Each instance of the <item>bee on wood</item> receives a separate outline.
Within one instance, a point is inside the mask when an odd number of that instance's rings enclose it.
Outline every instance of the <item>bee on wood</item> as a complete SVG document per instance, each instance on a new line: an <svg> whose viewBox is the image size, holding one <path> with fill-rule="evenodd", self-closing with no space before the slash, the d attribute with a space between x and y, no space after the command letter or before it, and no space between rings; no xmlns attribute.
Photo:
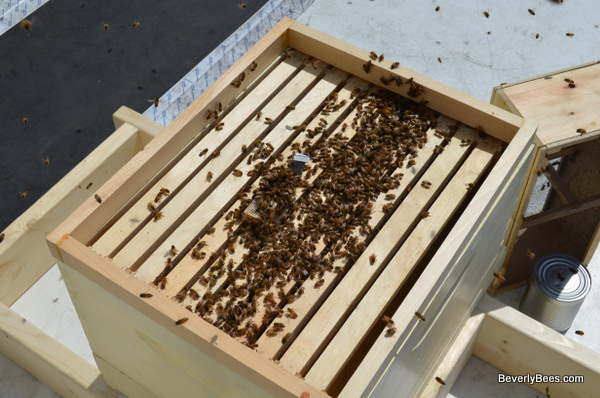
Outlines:
<svg viewBox="0 0 600 398"><path fill-rule="evenodd" d="M381 75L380 80L384 85L388 85L390 81L390 80L386 78L383 75L382 77Z"/></svg>
<svg viewBox="0 0 600 398"><path fill-rule="evenodd" d="M0 233L0 243L4 240L5 236L5 233Z"/></svg>
<svg viewBox="0 0 600 398"><path fill-rule="evenodd" d="M416 163L417 162L413 159L410 159L407 163L407 168L414 166Z"/></svg>
<svg viewBox="0 0 600 398"><path fill-rule="evenodd" d="M471 140L469 139L462 139L460 145L461 146L463 147L468 146L471 144Z"/></svg>
<svg viewBox="0 0 600 398"><path fill-rule="evenodd" d="M366 73L370 73L372 67L372 63L370 60L365 64L363 64L363 68L365 72Z"/></svg>
<svg viewBox="0 0 600 398"><path fill-rule="evenodd" d="M418 319L422 321L425 321L425 317L419 312L417 312L419 311L415 312L415 317L416 315Z"/></svg>
<svg viewBox="0 0 600 398"><path fill-rule="evenodd" d="M576 329L575 334L580 335L584 335L584 332L581 330L577 330Z"/></svg>
<svg viewBox="0 0 600 398"><path fill-rule="evenodd" d="M287 312L285 316L289 318L290 319L296 319L298 315L297 314L293 309L289 308L287 308Z"/></svg>
<svg viewBox="0 0 600 398"><path fill-rule="evenodd" d="M435 10L437 13L440 9L440 6L436 6Z"/></svg>
<svg viewBox="0 0 600 398"><path fill-rule="evenodd" d="M420 213L420 218L423 219L424 219L430 216L430 213L428 211L424 211Z"/></svg>
<svg viewBox="0 0 600 398"><path fill-rule="evenodd" d="M200 295L196 290L192 289L190 289L188 293L192 300L196 300L200 299Z"/></svg>
<svg viewBox="0 0 600 398"><path fill-rule="evenodd" d="M282 344L286 344L289 340L291 337L291 333L287 333L282 339L282 341L281 339Z"/></svg>
<svg viewBox="0 0 600 398"><path fill-rule="evenodd" d="M536 254L529 249L528 249L526 253L526 256L530 258L532 261L536 256Z"/></svg>
<svg viewBox="0 0 600 398"><path fill-rule="evenodd" d="M89 189L93 184L91 181L86 187L86 189Z"/></svg>
<svg viewBox="0 0 600 398"><path fill-rule="evenodd" d="M273 337L277 335L278 333L279 332L273 329L269 329L266 333L267 336L269 337Z"/></svg>
<svg viewBox="0 0 600 398"><path fill-rule="evenodd" d="M164 277L160 280L160 284L159 287L162 291L163 290L166 288L167 283L167 279L168 278Z"/></svg>
<svg viewBox="0 0 600 398"><path fill-rule="evenodd" d="M374 51L371 51L369 55L369 58L372 60L376 60L378 56L377 55Z"/></svg>
<svg viewBox="0 0 600 398"><path fill-rule="evenodd" d="M163 218L163 213L160 211L156 212L154 212L152 216L153 220L156 221Z"/></svg>
<svg viewBox="0 0 600 398"><path fill-rule="evenodd" d="M535 14L534 10L530 9L528 9L528 11L531 15L535 15Z"/></svg>
<svg viewBox="0 0 600 398"><path fill-rule="evenodd" d="M439 383L443 385L445 385L446 384L444 380L443 379L439 377L435 377L435 380Z"/></svg>
<svg viewBox="0 0 600 398"><path fill-rule="evenodd" d="M289 105L288 106L287 104L286 109L292 110L295 110L295 106L291 104Z"/></svg>
<svg viewBox="0 0 600 398"><path fill-rule="evenodd" d="M369 263L370 265L374 265L377 259L377 255L375 254L371 254L369 257Z"/></svg>
<svg viewBox="0 0 600 398"><path fill-rule="evenodd" d="M139 296L139 297L144 298L150 298L154 296L150 293L141 293Z"/></svg>
<svg viewBox="0 0 600 398"><path fill-rule="evenodd" d="M212 158L216 158L216 157L220 156L220 152L219 150L215 150L211 155Z"/></svg>
<svg viewBox="0 0 600 398"><path fill-rule="evenodd" d="M582 135L588 132L586 130L582 128L578 128L577 131L579 133Z"/></svg>
<svg viewBox="0 0 600 398"><path fill-rule="evenodd" d="M486 18L489 18L489 14L490 15L488 11L484 11L483 14Z"/></svg>
<svg viewBox="0 0 600 398"><path fill-rule="evenodd" d="M95 200L99 203L102 203L102 201L101 197L97 194L94 195Z"/></svg>
<svg viewBox="0 0 600 398"><path fill-rule="evenodd" d="M431 182L427 181L428 180L423 180L421 184L422 187L426 189L430 189L431 185L432 185Z"/></svg>
<svg viewBox="0 0 600 398"><path fill-rule="evenodd" d="M389 317L384 315L381 319L383 321L388 325L394 325L394 321Z"/></svg>
<svg viewBox="0 0 600 398"><path fill-rule="evenodd" d="M566 36L571 37L575 36L574 35L573 33L566 33Z"/></svg>
<svg viewBox="0 0 600 398"><path fill-rule="evenodd" d="M270 118L266 117L265 118L264 124L269 125L271 125L273 122L274 121Z"/></svg>
<svg viewBox="0 0 600 398"><path fill-rule="evenodd" d="M321 287L321 285L322 287L325 281L324 279L319 279L316 283L315 281L314 288L318 288L317 289Z"/></svg>
<svg viewBox="0 0 600 398"><path fill-rule="evenodd" d="M180 325L188 321L188 319L189 318L186 317L182 318L176 321L175 325Z"/></svg>
<svg viewBox="0 0 600 398"><path fill-rule="evenodd" d="M215 127L216 132L217 131L221 131L223 129L224 125L224 123L220 122L222 123L218 123Z"/></svg>
<svg viewBox="0 0 600 398"><path fill-rule="evenodd" d="M292 53L292 51L287 50L283 52L285 53L284 54L285 58L287 58L291 57Z"/></svg>
<svg viewBox="0 0 600 398"><path fill-rule="evenodd" d="M208 110L205 116L206 121L207 120L211 120L209 119L213 118L213 111L209 110Z"/></svg>
<svg viewBox="0 0 600 398"><path fill-rule="evenodd" d="M215 228L213 227L206 233L209 235L210 235L214 234L215 230Z"/></svg>
<svg viewBox="0 0 600 398"><path fill-rule="evenodd" d="M148 202L147 207L148 210L152 212L156 211L156 207L154 206L152 202Z"/></svg>
<svg viewBox="0 0 600 398"><path fill-rule="evenodd" d="M255 71L255 70L257 67L258 66L256 62L254 60L250 66L250 71Z"/></svg>
<svg viewBox="0 0 600 398"><path fill-rule="evenodd" d="M309 62L314 69L317 69L317 62L319 61L311 60Z"/></svg>
<svg viewBox="0 0 600 398"><path fill-rule="evenodd" d="M382 62L384 58L384 54L382 53L383 54L379 55L378 60L378 62Z"/></svg>
<svg viewBox="0 0 600 398"><path fill-rule="evenodd" d="M222 104L223 103L219 102L218 101L216 109L218 112L222 112L223 108Z"/></svg>
<svg viewBox="0 0 600 398"><path fill-rule="evenodd" d="M241 177L243 176L243 172L242 171L238 169L234 169L232 173L235 177Z"/></svg>
<svg viewBox="0 0 600 398"><path fill-rule="evenodd" d="M176 256L177 252L178 252L175 246L171 244L170 253L172 256Z"/></svg>
<svg viewBox="0 0 600 398"><path fill-rule="evenodd" d="M393 70L399 67L399 62L394 62L393 64L392 62L390 69Z"/></svg>
<svg viewBox="0 0 600 398"><path fill-rule="evenodd" d="M397 329L394 327L389 327L386 331L385 337L391 337L396 333Z"/></svg>
<svg viewBox="0 0 600 398"><path fill-rule="evenodd" d="M505 281L505 277L495 272L494 271L493 276L501 282L504 282Z"/></svg>
<svg viewBox="0 0 600 398"><path fill-rule="evenodd" d="M386 200L390 201L395 199L395 194L386 194L385 199Z"/></svg>
<svg viewBox="0 0 600 398"><path fill-rule="evenodd" d="M475 186L475 184L473 183L466 183L465 186L466 184L466 189L469 190L473 189Z"/></svg>

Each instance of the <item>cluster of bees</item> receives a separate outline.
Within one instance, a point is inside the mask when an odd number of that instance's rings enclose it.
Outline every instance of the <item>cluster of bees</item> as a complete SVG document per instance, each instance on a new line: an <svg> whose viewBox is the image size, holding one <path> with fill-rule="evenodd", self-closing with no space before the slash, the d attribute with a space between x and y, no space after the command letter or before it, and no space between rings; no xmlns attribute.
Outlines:
<svg viewBox="0 0 600 398"><path fill-rule="evenodd" d="M419 149L427 142L427 130L435 125L435 119L422 106L387 91L377 92L356 90L352 95L357 116L352 121L353 137L343 133L350 127L338 121L335 129L323 119L308 131L306 125L294 126L296 133L303 131L307 137L319 139L292 143L290 148L295 152L308 155L311 160L301 175L293 173L290 167L291 155L287 160L270 145L259 140L241 150L249 153L248 162L255 165L248 173L253 179L260 178L257 189L250 193L250 185L239 194L240 206L225 215L228 240L222 247L208 255L201 240L191 249L193 258L208 258L209 267L197 281L208 289L202 296L192 289L183 289L176 297L182 301L188 294L197 305L186 307L232 336L242 338L251 348L263 333L271 337L281 334L286 342L291 335L282 333L285 325L276 319L283 317L294 319L299 316L288 304L300 299L306 289L319 289L325 282L325 273L344 273L363 252L378 230L369 225L375 202L381 195L388 201L387 211L393 210L396 196L387 192L400 186L402 175L397 169L415 164ZM333 95L319 112L326 115L346 104ZM166 266L154 283L160 285L172 267L168 260ZM244 212L252 202L257 218L246 217ZM238 263L229 258L237 249L244 253ZM370 262L375 263L375 254Z"/></svg>

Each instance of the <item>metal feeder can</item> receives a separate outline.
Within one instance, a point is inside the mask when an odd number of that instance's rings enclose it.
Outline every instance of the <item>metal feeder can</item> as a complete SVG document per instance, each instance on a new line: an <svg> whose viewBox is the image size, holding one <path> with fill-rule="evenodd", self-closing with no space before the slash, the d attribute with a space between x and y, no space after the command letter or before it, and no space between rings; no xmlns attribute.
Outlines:
<svg viewBox="0 0 600 398"><path fill-rule="evenodd" d="M591 287L591 276L586 266L572 256L560 254L551 254L541 258L535 265L533 277L520 303L520 311L553 329L561 333L566 332L571 326L576 315Z"/></svg>

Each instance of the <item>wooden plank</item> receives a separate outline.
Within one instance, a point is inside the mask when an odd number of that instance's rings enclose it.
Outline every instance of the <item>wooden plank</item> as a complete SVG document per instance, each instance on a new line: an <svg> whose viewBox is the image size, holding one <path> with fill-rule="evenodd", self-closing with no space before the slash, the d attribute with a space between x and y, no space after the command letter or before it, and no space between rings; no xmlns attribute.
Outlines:
<svg viewBox="0 0 600 398"><path fill-rule="evenodd" d="M490 142L481 142L468 157L429 209L431 217L420 222L366 294L311 368L305 377L308 382L324 390L328 390L334 378L347 362L350 357L360 345L373 324L380 320L386 307L392 299L397 294L437 236L443 229L466 198L468 193L465 185L478 181L489 165L500 143L494 140Z"/></svg>
<svg viewBox="0 0 600 398"><path fill-rule="evenodd" d="M231 206L237 199L236 194L254 178L247 174L255 165L246 161L240 149L244 143L250 144L257 136L253 136L260 126L265 127L263 120L252 119L230 144L241 159L240 163L231 165L231 157L222 157L222 163L242 172L241 177L229 174L185 220L177 222L177 228L168 237L158 238L151 230L147 232L143 230L133 238L125 248L113 260L118 264L125 264L122 259L126 249L130 248L132 256L138 256L147 245L146 239L161 239L157 248L150 248L153 252L136 271L136 276L143 281L152 281L164 267L165 253L169 252L171 246L186 247L194 243L194 239L218 219L224 210ZM294 79L263 108L264 117L271 114L273 119L301 94L310 83L317 83L296 106L296 110L290 112L276 125L269 126L263 141L272 145L276 153L282 150L292 138L291 126L301 123L344 79L345 75L336 71L330 71L319 81L318 76L322 69L315 70L309 63ZM183 190L165 207L165 214L170 211L178 215L182 208L180 197ZM197 190L207 183L203 174L189 183L191 195L197 195ZM176 265L179 258L174 258ZM145 246L140 242L146 242Z"/></svg>
<svg viewBox="0 0 600 398"><path fill-rule="evenodd" d="M501 240L506 231L533 152L533 139L536 127L526 122L506 149L436 253L425 270L392 317L399 333L389 339L382 333L354 373L343 391L364 391L363 395L382 393L384 388L391 388L395 391L404 391L407 395L418 394L429 380L439 358L443 353L447 334L457 332L466 320L478 298L492 278L492 271L503 259L506 252ZM444 315L444 324L435 329L427 328L428 322L422 322L414 314L416 310L422 313L427 320L435 320L438 313ZM454 301L447 301L453 291L458 295ZM453 304L459 307L452 310L446 307ZM422 337L427 335L427 342L423 344ZM459 288L461 282L471 284ZM506 224L497 221L506 219Z"/></svg>
<svg viewBox="0 0 600 398"><path fill-rule="evenodd" d="M583 128L590 132L598 129L600 125L600 120L596 111L600 106L600 64L592 64L587 66L570 69L553 74L551 79L540 78L502 88L502 90L523 117L539 125L538 137L542 140L542 146L572 138L579 139L581 135L577 132L577 128ZM576 86L575 88L570 88L564 78L573 80Z"/></svg>
<svg viewBox="0 0 600 398"><path fill-rule="evenodd" d="M97 355L94 355L94 359L99 368L106 370L102 374L108 385L118 386L118 391L130 398L136 397L151 398L159 398L158 396L152 393L135 381ZM119 398L123 398L120 395Z"/></svg>
<svg viewBox="0 0 600 398"><path fill-rule="evenodd" d="M391 61L374 62L369 73L364 72L363 66L369 59L369 52L296 22L289 27L288 33L290 46L332 65L410 99L411 97L407 94L410 84L398 86L394 84L383 85L380 77L396 76L406 80L413 78L416 83L422 86L422 95L412 99L427 101L427 106L449 117L473 127L481 126L487 133L505 142L509 142L522 124L522 118L463 93L401 66L391 71Z"/></svg>
<svg viewBox="0 0 600 398"><path fill-rule="evenodd" d="M247 163L244 159L246 155L240 150L244 144L251 145L258 137L278 148L291 134L284 124L267 126L262 119L251 118L222 151L221 155L211 160L206 168L215 171L215 178L210 182L204 172L196 174L161 210L164 216L160 221L146 224L123 248L112 260L121 267L132 267L136 269L137 265L141 265L137 271L138 278L147 281L154 278L164 266L165 256L171 246L185 247L197 236L201 228L207 225L214 217L231 204L226 202L223 198L231 198L231 192L238 192L251 178L247 173L255 165ZM275 96L262 109L264 116L275 120L306 88L310 84L319 80L318 76L322 68L315 71L310 64L299 73ZM230 174L234 167L243 172L241 178ZM162 263L157 272L156 260ZM150 255L155 252L159 255ZM205 221L200 221L199 217ZM214 188L211 192L210 187Z"/></svg>
<svg viewBox="0 0 600 398"><path fill-rule="evenodd" d="M92 365L50 337L13 311L4 304L0 303L0 351L9 358L65 398L101 398L114 397L114 391L107 386L100 372Z"/></svg>
<svg viewBox="0 0 600 398"><path fill-rule="evenodd" d="M582 257L582 262L586 265L590 263L597 249L600 245L600 223L599 221L594 232L592 238L588 244L583 259Z"/></svg>
<svg viewBox="0 0 600 398"><path fill-rule="evenodd" d="M477 340L479 331L485 316L480 310L475 309L463 327L434 373L436 378L432 378L426 386L419 398L443 398L447 396L470 358L471 358L474 346ZM438 377L443 380L445 384L442 384L435 379Z"/></svg>
<svg viewBox="0 0 600 398"><path fill-rule="evenodd" d="M45 248L38 250L30 249L44 246L45 237L76 208L93 195L100 186L142 148L138 143L138 129L125 123L93 151L79 164L3 231L5 238L0 244L0 301L9 307L26 291L55 263L55 259Z"/></svg>
<svg viewBox="0 0 600 398"><path fill-rule="evenodd" d="M559 196L560 196L564 203L569 205L572 207L578 207L579 201L575 196L566 183L555 169L550 164L547 159L543 158L541 163L542 169L544 174L548 179Z"/></svg>
<svg viewBox="0 0 600 398"><path fill-rule="evenodd" d="M98 192L103 200L101 207L93 198L87 201L63 224L62 231L71 231L72 235L86 243L106 223L107 215L117 214L125 202L132 198L149 182L156 178L162 168L177 160L176 154L180 152L192 138L208 124L205 115L208 109L214 109L217 103L228 104L239 94L239 89L230 85L231 81L247 69L255 61L258 65L254 73L259 74L287 47L287 29L294 21L285 18L275 26L249 51L244 55L197 99L171 123L160 134L129 162L127 166L119 170ZM248 82L254 79L248 78Z"/></svg>
<svg viewBox="0 0 600 398"><path fill-rule="evenodd" d="M545 394L547 386L551 396L595 397L600 386L600 355L510 307L488 296L484 296L477 307L486 314L474 348L473 354L510 375L520 375L535 374L563 376L568 375L580 375L584 378L582 382L560 383L534 383L532 387Z"/></svg>
<svg viewBox="0 0 600 398"><path fill-rule="evenodd" d="M118 129L125 123L135 127L142 133L142 138L141 147L145 146L148 142L159 134L164 128L164 126L125 106L121 106L113 115L113 120L115 125L115 129Z"/></svg>
<svg viewBox="0 0 600 398"><path fill-rule="evenodd" d="M166 295L175 295L196 276L199 270L205 268L208 259L198 260L186 255L169 275L169 282L165 290ZM332 126L334 121L346 111L351 102L350 93L357 88L363 90L368 88L366 82L351 78L338 94L338 101L347 101L347 105L322 117ZM205 241L207 246L207 254L225 245L228 239L228 232L225 226L227 222L226 217L222 217L214 224L215 232L211 234L206 234L199 239ZM322 138L320 134L313 137L307 132L316 128L321 121L316 116L306 127L306 129L293 141L298 142L309 142L313 144ZM235 253L228 258L233 261L238 266L247 250L241 245L236 244ZM272 168L284 165L288 162L287 158L295 152L289 145L282 153L283 159L274 163ZM212 291L198 282L193 287L201 296L207 291ZM234 211L241 206L241 200L237 200L225 213ZM259 178L253 184L250 190L250 195L259 187L261 179ZM224 275L216 282L215 287L221 286L228 275ZM185 303L195 305L196 301L192 300ZM305 191L301 190L295 196L299 196Z"/></svg>
<svg viewBox="0 0 600 398"><path fill-rule="evenodd" d="M161 188L168 188L173 196L188 183L189 176L199 172L202 167L210 167L215 176L213 180L217 181L220 174L226 170L229 165L225 161L231 158L239 157L241 144L237 147L222 148L223 144L234 137L239 132L238 126L256 113L262 103L271 96L272 91L286 83L294 74L301 65L304 58L294 55L280 64L245 97L233 110L219 121L225 125L219 131L214 128L210 131L148 190L93 244L94 250L103 255L114 257L122 242L126 242L128 237L150 221L151 216L146 203L154 203L158 211L162 211L163 203L171 199L168 194L160 203L153 202ZM222 152L222 157L215 162L209 161L212 153L219 148ZM193 191L188 188L185 192L192 192L195 197L199 196L197 190ZM206 172L197 178L206 180ZM257 128L258 132L267 127L263 125L261 129ZM193 202L193 197L185 202ZM162 219L161 224L168 221ZM186 207L181 207L182 213ZM218 167L213 163L218 163Z"/></svg>
<svg viewBox="0 0 600 398"><path fill-rule="evenodd" d="M361 295L368 287L372 276L376 274L377 270L385 265L399 245L398 241L408 231L411 221L418 219L420 213L424 211L435 191L439 191L448 175L449 171L457 168L467 151L467 147L459 146L462 139L475 140L475 135L471 129L460 129L451 139L450 143L429 167L421 179L430 181L433 188L428 190L417 186L412 190L344 277L304 329L280 359L281 364L287 369L293 372L305 372L315 354L330 336L348 309L356 305ZM375 266L371 265L369 258L372 254L376 254L380 262ZM464 181L460 190L466 192Z"/></svg>
<svg viewBox="0 0 600 398"><path fill-rule="evenodd" d="M177 390L168 377L164 381L155 376L162 373L158 366L163 364L175 380L183 376L177 358L181 358L186 368L192 373L187 381L198 388L198 380L204 380L211 385L226 383L225 391L238 391L238 396L249 396L246 392L258 393L261 389L263 396L290 397L299 396L306 391L313 397L325 397L323 393L294 376L284 371L271 361L258 355L196 316L178 327L174 320L189 316L189 312L173 303L170 299L161 294L156 294L149 300L139 299L139 294L154 290L133 276L116 267L107 259L100 256L68 234L64 234L58 241L48 241L59 255L59 267L67 269L69 275L63 274L67 287L74 287L70 293L74 300L80 319L94 352L138 382L137 374L150 384L141 383L154 392ZM141 365L148 372L139 374ZM149 356L153 359L148 362L143 360ZM160 342L161 348L152 342ZM215 380L209 378L216 373Z"/></svg>
<svg viewBox="0 0 600 398"><path fill-rule="evenodd" d="M577 202L576 206L570 203L559 207L529 216L523 219L523 222L521 228L528 228L551 221L592 208L600 206L600 195L596 195Z"/></svg>

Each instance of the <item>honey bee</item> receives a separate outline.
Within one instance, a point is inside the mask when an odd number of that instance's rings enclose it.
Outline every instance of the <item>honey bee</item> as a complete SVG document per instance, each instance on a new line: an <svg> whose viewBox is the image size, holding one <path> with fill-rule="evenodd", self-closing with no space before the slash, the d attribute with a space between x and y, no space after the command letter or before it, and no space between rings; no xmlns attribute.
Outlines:
<svg viewBox="0 0 600 398"><path fill-rule="evenodd" d="M150 293L141 293L139 296L139 297L144 298L150 298L154 296Z"/></svg>
<svg viewBox="0 0 600 398"><path fill-rule="evenodd" d="M505 277L495 272L494 271L493 276L501 282L504 282L506 280Z"/></svg>
<svg viewBox="0 0 600 398"><path fill-rule="evenodd" d="M574 35L573 33L566 33L566 36L571 37L575 36Z"/></svg>
<svg viewBox="0 0 600 398"><path fill-rule="evenodd" d="M199 154L199 156L203 156L206 155L207 151L208 153L208 148L204 148Z"/></svg>
<svg viewBox="0 0 600 398"><path fill-rule="evenodd" d="M188 321L188 319L189 318L186 317L182 318L176 321L175 325L180 325Z"/></svg>
<svg viewBox="0 0 600 398"><path fill-rule="evenodd" d="M220 156L220 152L219 150L215 150L211 155L212 158L216 158L216 157Z"/></svg>
<svg viewBox="0 0 600 398"><path fill-rule="evenodd" d="M29 32L30 30L31 32L32 24L30 20L24 19L21 23L20 25L21 29L22 29Z"/></svg>
<svg viewBox="0 0 600 398"><path fill-rule="evenodd" d="M49 165L50 163L49 157L44 158L43 160L45 164L45 165Z"/></svg>
<svg viewBox="0 0 600 398"><path fill-rule="evenodd" d="M217 106L216 108L218 112L222 112L223 108L222 104L223 103L219 102L218 101Z"/></svg>
<svg viewBox="0 0 600 398"><path fill-rule="evenodd" d="M532 261L536 256L536 254L529 249L528 249L526 253L526 256L530 258Z"/></svg>
<svg viewBox="0 0 600 398"><path fill-rule="evenodd" d="M421 184L422 187L426 189L430 189L431 185L432 185L431 182L427 181L428 180L423 180Z"/></svg>
<svg viewBox="0 0 600 398"><path fill-rule="evenodd" d="M369 263L370 265L374 265L377 259L377 255L375 254L371 254L369 257Z"/></svg>
<svg viewBox="0 0 600 398"><path fill-rule="evenodd" d="M384 85L389 85L387 84L391 81L389 80L383 76L382 77L381 75L380 80Z"/></svg>
<svg viewBox="0 0 600 398"><path fill-rule="evenodd" d="M416 315L418 319L422 321L425 321L425 317L419 312L417 312L419 311L415 312L415 317Z"/></svg>
<svg viewBox="0 0 600 398"><path fill-rule="evenodd" d="M176 246L172 245L171 244L170 253L172 256L176 256L177 252Z"/></svg>
<svg viewBox="0 0 600 398"><path fill-rule="evenodd" d="M163 218L163 213L160 211L156 212L155 212L152 217L154 221L156 221Z"/></svg>
<svg viewBox="0 0 600 398"><path fill-rule="evenodd" d="M577 330L576 329L575 334L580 335L584 335L584 332L581 330Z"/></svg>
<svg viewBox="0 0 600 398"><path fill-rule="evenodd" d="M424 219L430 216L430 213L428 211L424 211L420 213L420 218L423 219Z"/></svg>
<svg viewBox="0 0 600 398"><path fill-rule="evenodd" d="M284 52L284 56L287 58L291 57L292 52L288 50L287 50L285 51Z"/></svg>
<svg viewBox="0 0 600 398"><path fill-rule="evenodd" d="M243 172L242 171L238 169L234 169L232 173L235 177L239 177L243 176Z"/></svg>
<svg viewBox="0 0 600 398"><path fill-rule="evenodd" d="M545 393L547 398L550 398L550 391L549 387L546 387L545 389ZM559 0L559 3L562 3L562 0Z"/></svg>
<svg viewBox="0 0 600 398"><path fill-rule="evenodd" d="M213 227L206 233L209 235L210 235L214 234L215 230L215 228Z"/></svg>
<svg viewBox="0 0 600 398"><path fill-rule="evenodd" d="M372 63L370 60L365 64L363 64L363 68L365 72L366 73L370 73L372 65Z"/></svg>
<svg viewBox="0 0 600 398"><path fill-rule="evenodd" d="M295 106L291 104L289 105L288 106L287 104L286 109L292 110L295 110Z"/></svg>
<svg viewBox="0 0 600 398"><path fill-rule="evenodd" d="M215 130L217 131L221 131L223 129L224 125L224 123L222 122L220 123L219 123L215 126Z"/></svg>
<svg viewBox="0 0 600 398"><path fill-rule="evenodd" d="M377 55L374 51L371 51L369 55L369 58L372 60L376 60L378 56Z"/></svg>
<svg viewBox="0 0 600 398"><path fill-rule="evenodd" d="M313 60L310 61L311 66L315 69L317 69L317 65L316 67L317 62Z"/></svg>
<svg viewBox="0 0 600 398"><path fill-rule="evenodd" d="M386 200L391 201L389 200L394 200L396 196L394 195L396 194L386 194L385 199Z"/></svg>
<svg viewBox="0 0 600 398"><path fill-rule="evenodd" d="M210 110L208 110L206 115L205 118L207 120L211 120L209 119L213 118L213 112Z"/></svg>
<svg viewBox="0 0 600 398"><path fill-rule="evenodd" d="M417 162L413 159L410 159L407 163L407 168L414 166L416 163Z"/></svg>
<svg viewBox="0 0 600 398"><path fill-rule="evenodd" d="M540 35L538 34L540 33L536 33L535 38L538 39Z"/></svg>
<svg viewBox="0 0 600 398"><path fill-rule="evenodd" d="M154 203L150 202L147 205L147 209L152 212L153 212L157 209L156 208L153 204Z"/></svg>
<svg viewBox="0 0 600 398"><path fill-rule="evenodd" d="M440 57L437 58L437 59L439 63L442 63L442 61Z"/></svg>
<svg viewBox="0 0 600 398"><path fill-rule="evenodd" d="M86 189L89 189L93 184L91 181L86 187Z"/></svg>
<svg viewBox="0 0 600 398"><path fill-rule="evenodd" d="M160 284L159 288L162 290L164 290L166 288L167 282L167 278L165 277L163 277L160 282Z"/></svg>
<svg viewBox="0 0 600 398"><path fill-rule="evenodd" d="M158 107L160 101L159 97L155 97L154 99L148 101L153 103L155 107Z"/></svg>
<svg viewBox="0 0 600 398"><path fill-rule="evenodd" d="M108 24L104 24L103 26L105 30L108 30L109 26Z"/></svg>
<svg viewBox="0 0 600 398"><path fill-rule="evenodd" d="M297 314L293 309L289 308L287 308L287 313L288 314L284 315L290 319L296 319L298 315Z"/></svg>
<svg viewBox="0 0 600 398"><path fill-rule="evenodd" d="M27 117L23 117L22 121L25 125L26 124L28 123L28 118Z"/></svg>
<svg viewBox="0 0 600 398"><path fill-rule="evenodd" d="M23 192L21 192L20 195L21 198L25 198L27 196L27 192L25 191Z"/></svg>
<svg viewBox="0 0 600 398"><path fill-rule="evenodd" d="M141 24L139 22L135 22L131 25L135 28L137 27Z"/></svg>
<svg viewBox="0 0 600 398"><path fill-rule="evenodd" d="M273 122L274 121L270 118L266 117L265 118L264 124L271 125Z"/></svg>
<svg viewBox="0 0 600 398"><path fill-rule="evenodd" d="M319 279L316 283L315 281L314 288L319 288L324 285L325 280L323 279Z"/></svg>
<svg viewBox="0 0 600 398"><path fill-rule="evenodd" d="M384 315L381 319L383 321L387 324L389 325L393 325L394 323L394 321L389 317Z"/></svg>
<svg viewBox="0 0 600 398"><path fill-rule="evenodd" d="M245 3L241 2L243 3L241 3L237 6L241 9L246 9L246 7L247 7Z"/></svg>
<svg viewBox="0 0 600 398"><path fill-rule="evenodd" d="M466 184L466 189L469 190L473 189L475 186L475 184L473 183L466 183L465 186Z"/></svg>
<svg viewBox="0 0 600 398"><path fill-rule="evenodd" d="M5 236L5 233L0 233L0 243L4 240Z"/></svg>
<svg viewBox="0 0 600 398"><path fill-rule="evenodd" d="M189 295L193 300L197 300L200 299L200 295L196 290L192 289L189 290Z"/></svg>
<svg viewBox="0 0 600 398"><path fill-rule="evenodd" d="M258 66L256 62L254 60L250 66L250 71L254 71L257 67Z"/></svg>
<svg viewBox="0 0 600 398"><path fill-rule="evenodd" d="M266 333L267 336L269 337L273 337L277 335L278 333L279 332L273 329L269 329Z"/></svg>
<svg viewBox="0 0 600 398"><path fill-rule="evenodd" d="M469 139L462 139L460 145L461 146L463 147L468 146L471 144L471 140Z"/></svg>
<svg viewBox="0 0 600 398"><path fill-rule="evenodd" d="M102 203L102 201L101 197L97 194L94 195L95 200L99 203Z"/></svg>
<svg viewBox="0 0 600 398"><path fill-rule="evenodd" d="M379 55L378 60L378 62L382 62L384 58L384 54L382 53L383 54Z"/></svg>
<svg viewBox="0 0 600 398"><path fill-rule="evenodd" d="M579 133L583 135L584 134L588 132L586 130L582 128L578 128L577 131Z"/></svg>
<svg viewBox="0 0 600 398"><path fill-rule="evenodd" d="M391 337L396 333L397 329L394 327L389 327L386 331L385 337Z"/></svg>
<svg viewBox="0 0 600 398"><path fill-rule="evenodd" d="M291 333L287 333L282 339L282 341L281 339L282 344L286 344L289 340L291 337Z"/></svg>
<svg viewBox="0 0 600 398"><path fill-rule="evenodd" d="M486 18L489 18L489 12L488 11L484 11L483 14Z"/></svg>
<svg viewBox="0 0 600 398"><path fill-rule="evenodd" d="M437 13L440 9L440 6L436 6L435 10Z"/></svg>
<svg viewBox="0 0 600 398"><path fill-rule="evenodd" d="M441 378L436 376L435 379L437 382L443 385L445 385L446 384L444 380Z"/></svg>
<svg viewBox="0 0 600 398"><path fill-rule="evenodd" d="M530 9L528 9L528 11L531 15L535 15L535 14L534 10Z"/></svg>
<svg viewBox="0 0 600 398"><path fill-rule="evenodd" d="M394 62L393 64L392 62L390 69L393 70L399 67L399 62Z"/></svg>

